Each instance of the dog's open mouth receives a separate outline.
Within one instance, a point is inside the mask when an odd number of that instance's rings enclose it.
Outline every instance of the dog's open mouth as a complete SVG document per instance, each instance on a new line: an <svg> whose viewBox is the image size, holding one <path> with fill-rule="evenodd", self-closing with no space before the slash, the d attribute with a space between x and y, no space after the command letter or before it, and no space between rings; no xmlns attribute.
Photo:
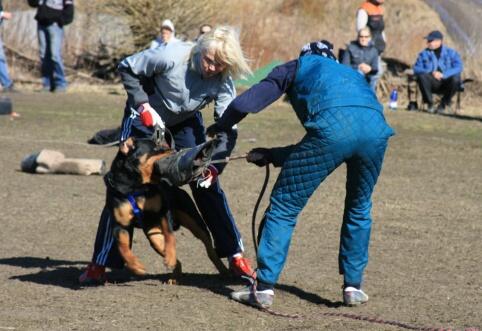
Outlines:
<svg viewBox="0 0 482 331"><path fill-rule="evenodd" d="M209 165L218 140L214 139L192 148L188 148L159 159L155 163L155 167L160 177L168 181L173 185L177 186L181 186L191 181L202 174Z"/></svg>

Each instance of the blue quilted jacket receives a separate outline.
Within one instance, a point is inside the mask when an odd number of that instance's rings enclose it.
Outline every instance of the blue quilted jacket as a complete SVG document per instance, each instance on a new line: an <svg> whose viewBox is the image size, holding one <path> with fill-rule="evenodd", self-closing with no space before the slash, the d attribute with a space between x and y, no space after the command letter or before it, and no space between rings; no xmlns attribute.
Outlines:
<svg viewBox="0 0 482 331"><path fill-rule="evenodd" d="M305 128L310 127L310 121L316 120L316 115L325 110L331 108L350 106L372 108L382 113L383 107L378 101L375 94L366 83L365 80L357 71L321 56L313 55L298 58L298 72L291 88L287 93L298 117ZM312 74L317 71L317 75Z"/></svg>
<svg viewBox="0 0 482 331"><path fill-rule="evenodd" d="M301 123L307 132L320 130L326 123L327 114L340 107L362 107L360 111L367 107L378 112L383 113L383 106L379 103L375 94L367 84L363 76L353 69L321 56L301 56L298 60L298 70L292 86L287 92L291 103ZM274 159L273 166L282 166L284 162L291 152L295 145L271 149ZM312 72L318 72L318 75L313 75Z"/></svg>
<svg viewBox="0 0 482 331"><path fill-rule="evenodd" d="M330 59L317 55L308 55L275 67L269 75L259 83L253 86L235 99L228 107L217 123L221 128L228 129L240 121L249 113L257 113L281 97L282 93L287 93L298 118L308 133L331 128L321 128L326 122L326 116L342 107L352 107L358 109L355 111L375 111L380 113L380 125L387 128L387 137L394 133L386 123L382 113L384 108L378 101L376 96L365 81L364 77L355 70ZM281 167L295 145L271 149L274 159L273 166ZM345 123L350 128L350 123L338 122L337 126Z"/></svg>

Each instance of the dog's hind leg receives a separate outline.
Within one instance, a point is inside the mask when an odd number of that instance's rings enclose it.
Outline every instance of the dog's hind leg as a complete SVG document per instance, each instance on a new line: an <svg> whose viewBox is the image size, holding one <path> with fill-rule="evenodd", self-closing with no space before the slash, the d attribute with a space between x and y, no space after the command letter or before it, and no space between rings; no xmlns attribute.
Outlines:
<svg viewBox="0 0 482 331"><path fill-rule="evenodd" d="M145 266L139 261L135 254L131 251L130 244L130 237L128 231L119 227L114 227L114 235L117 241L119 251L125 263L127 268L132 272L137 275L144 275L146 272Z"/></svg>
<svg viewBox="0 0 482 331"><path fill-rule="evenodd" d="M174 218L174 222L186 228L197 238L203 243L209 258L221 275L229 276L231 275L229 271L217 255L213 247L213 243L208 229L203 219L199 213L193 201L187 192L177 187L172 190L174 197L174 207L172 211L172 214Z"/></svg>
<svg viewBox="0 0 482 331"><path fill-rule="evenodd" d="M182 211L178 210L175 213L176 221L182 226L189 230L194 236L202 242L205 247L207 254L209 258L216 268L221 275L226 276L230 276L230 272L215 252L211 238L203 229L198 226L199 221L203 222L201 216L197 216L201 219L197 221L188 214Z"/></svg>

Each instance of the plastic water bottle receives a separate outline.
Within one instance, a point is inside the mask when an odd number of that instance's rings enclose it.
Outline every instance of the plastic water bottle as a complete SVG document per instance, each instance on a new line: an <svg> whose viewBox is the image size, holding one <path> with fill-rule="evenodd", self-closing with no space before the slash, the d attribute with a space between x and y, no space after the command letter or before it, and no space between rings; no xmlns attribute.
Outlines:
<svg viewBox="0 0 482 331"><path fill-rule="evenodd" d="M389 108L389 109L394 110L398 109L397 108L398 91L396 86L395 86L392 91L390 95Z"/></svg>

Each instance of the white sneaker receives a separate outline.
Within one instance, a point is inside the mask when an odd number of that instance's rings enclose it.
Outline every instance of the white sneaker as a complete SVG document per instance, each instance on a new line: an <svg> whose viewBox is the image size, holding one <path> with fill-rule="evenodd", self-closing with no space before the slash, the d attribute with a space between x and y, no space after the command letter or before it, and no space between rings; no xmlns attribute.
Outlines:
<svg viewBox="0 0 482 331"><path fill-rule="evenodd" d="M343 293L343 300L345 305L350 306L356 306L367 302L369 298L367 294L362 291L350 286L344 288Z"/></svg>
<svg viewBox="0 0 482 331"><path fill-rule="evenodd" d="M253 285L247 287L237 291L232 292L230 296L232 300L234 300L241 303L246 304L260 308L269 308L273 304L274 294L274 290L270 289L255 292Z"/></svg>

